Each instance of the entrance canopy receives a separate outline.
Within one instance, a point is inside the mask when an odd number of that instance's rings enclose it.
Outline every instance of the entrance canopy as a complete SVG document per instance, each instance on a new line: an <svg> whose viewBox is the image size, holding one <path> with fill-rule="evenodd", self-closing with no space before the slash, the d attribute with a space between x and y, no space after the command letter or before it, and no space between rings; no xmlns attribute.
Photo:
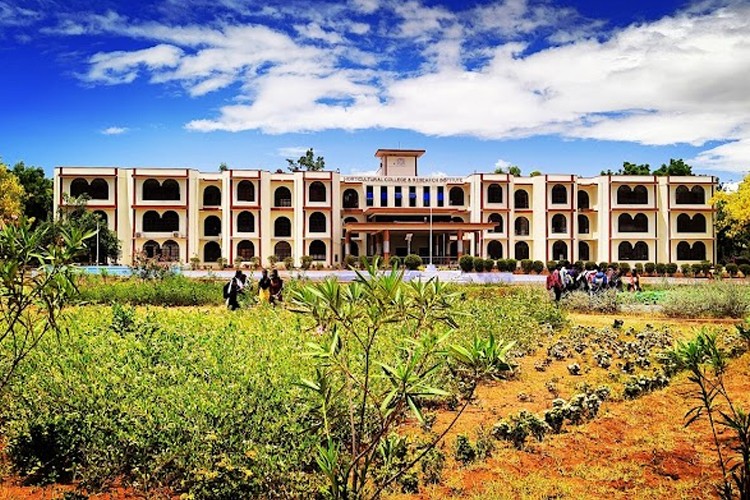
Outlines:
<svg viewBox="0 0 750 500"><path fill-rule="evenodd" d="M343 225L347 232L352 231L357 232L374 233L387 230L392 231L425 231L429 230L430 226L429 222L348 222ZM433 231L459 231L466 232L488 230L492 230L496 224L491 222L485 223L451 222L433 222L432 227Z"/></svg>

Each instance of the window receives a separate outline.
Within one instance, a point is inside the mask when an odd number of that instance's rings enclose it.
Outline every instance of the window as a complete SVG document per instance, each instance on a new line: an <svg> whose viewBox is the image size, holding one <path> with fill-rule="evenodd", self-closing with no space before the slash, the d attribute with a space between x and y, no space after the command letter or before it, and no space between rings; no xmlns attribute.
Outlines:
<svg viewBox="0 0 750 500"><path fill-rule="evenodd" d="M274 223L274 237L291 237L291 221L286 217L278 217Z"/></svg>
<svg viewBox="0 0 750 500"><path fill-rule="evenodd" d="M172 240L166 240L161 249L161 259L167 261L172 262L176 262L180 260L180 251L179 244Z"/></svg>
<svg viewBox="0 0 750 500"><path fill-rule="evenodd" d="M427 207L428 206L430 206L430 187L425 186L424 188L423 186L423 205Z"/></svg>
<svg viewBox="0 0 750 500"><path fill-rule="evenodd" d="M353 189L346 189L343 194L343 208L348 209L355 208L359 208L359 199L358 192Z"/></svg>
<svg viewBox="0 0 750 500"><path fill-rule="evenodd" d="M158 180L154 179L148 179L143 183L142 190L142 199L148 201L153 200L157 200L161 199L161 186Z"/></svg>
<svg viewBox="0 0 750 500"><path fill-rule="evenodd" d="M514 227L516 236L528 236L530 233L530 226L529 219L525 217L519 217L515 219Z"/></svg>
<svg viewBox="0 0 750 500"><path fill-rule="evenodd" d="M255 186L251 181L243 180L238 183L237 188L237 200L240 201L252 202L255 201Z"/></svg>
<svg viewBox="0 0 750 500"><path fill-rule="evenodd" d="M107 182L103 179L99 178L95 178L91 183L89 189L89 195L92 200L107 200L109 197L109 186Z"/></svg>
<svg viewBox="0 0 750 500"><path fill-rule="evenodd" d="M490 258L495 259L499 259L503 258L503 247L501 242L495 240L488 243L487 252Z"/></svg>
<svg viewBox="0 0 750 500"><path fill-rule="evenodd" d="M580 189L577 194L578 209L590 209L590 203L589 196L587 192Z"/></svg>
<svg viewBox="0 0 750 500"><path fill-rule="evenodd" d="M529 259L530 254L529 245L525 242L515 242L515 259L518 260Z"/></svg>
<svg viewBox="0 0 750 500"><path fill-rule="evenodd" d="M682 241L677 246L677 260L695 260L699 261L706 260L706 247L704 243L699 241L694 243L691 249L690 242Z"/></svg>
<svg viewBox="0 0 750 500"><path fill-rule="evenodd" d="M150 210L143 215L142 232L174 232L179 231L179 217L175 211L168 211L160 216L157 211Z"/></svg>
<svg viewBox="0 0 750 500"><path fill-rule="evenodd" d="M349 255L355 256L359 256L359 246L357 242L355 241L351 241L350 244L350 251Z"/></svg>
<svg viewBox="0 0 750 500"><path fill-rule="evenodd" d="M143 245L143 251L146 257L150 259L153 258L160 258L161 250L159 245L156 241L150 240Z"/></svg>
<svg viewBox="0 0 750 500"><path fill-rule="evenodd" d="M442 186L438 186L437 189L437 206L439 207L443 207L444 205L444 197L445 199L444 192L444 187Z"/></svg>
<svg viewBox="0 0 750 500"><path fill-rule="evenodd" d="M529 196L527 191L523 190L516 190L514 194L514 209L529 209Z"/></svg>
<svg viewBox="0 0 750 500"><path fill-rule="evenodd" d="M218 187L214 186L209 186L204 189L203 196L203 206L221 206L221 192Z"/></svg>
<svg viewBox="0 0 750 500"><path fill-rule="evenodd" d="M310 184L308 191L309 197L309 202L326 202L327 198L326 187L321 181L315 181Z"/></svg>
<svg viewBox="0 0 750 500"><path fill-rule="evenodd" d="M551 224L551 233L567 233L567 220L565 216L561 214L557 214L552 217Z"/></svg>
<svg viewBox="0 0 750 500"><path fill-rule="evenodd" d="M220 236L221 232L221 220L216 216L210 216L205 219L204 224L204 236L211 237Z"/></svg>
<svg viewBox="0 0 750 500"><path fill-rule="evenodd" d="M326 233L326 217L323 213L319 212L315 212L310 215L309 220L309 232L314 233Z"/></svg>
<svg viewBox="0 0 750 500"><path fill-rule="evenodd" d="M359 221L356 218L352 217L348 217L344 219L344 224L351 223L355 223ZM350 238L356 238L358 237L358 233L354 232L350 232ZM343 236L347 235L346 234L346 229L344 229L343 232Z"/></svg>
<svg viewBox="0 0 750 500"><path fill-rule="evenodd" d="M315 240L310 243L309 248L308 255L315 261L323 261L327 260L327 253L326 246L324 242L319 240Z"/></svg>
<svg viewBox="0 0 750 500"><path fill-rule="evenodd" d="M488 222L494 223L495 227L488 232L492 233L504 233L504 221L502 215L496 213L492 213L488 218Z"/></svg>
<svg viewBox="0 0 750 500"><path fill-rule="evenodd" d="M449 192L449 204L452 206L464 206L464 189L457 187L452 187Z"/></svg>
<svg viewBox="0 0 750 500"><path fill-rule="evenodd" d="M253 242L247 240L243 240L238 243L237 248L237 256L243 261L248 261L255 256L254 246Z"/></svg>
<svg viewBox="0 0 750 500"><path fill-rule="evenodd" d="M243 211L238 215L237 222L237 232L244 233L251 233L255 232L255 219L254 214L248 211Z"/></svg>
<svg viewBox="0 0 750 500"><path fill-rule="evenodd" d="M221 247L216 241L212 241L205 244L204 249L204 262L217 262L221 256Z"/></svg>
<svg viewBox="0 0 750 500"><path fill-rule="evenodd" d="M76 178L71 182L70 189L70 195L73 197L78 197L85 194L88 194L89 185L87 180L82 178Z"/></svg>
<svg viewBox="0 0 750 500"><path fill-rule="evenodd" d="M556 184L552 189L551 196L551 204L567 204L567 190L564 186L560 184Z"/></svg>
<svg viewBox="0 0 750 500"><path fill-rule="evenodd" d="M409 189L409 206L412 207L416 207L417 197L416 191L416 187L414 186L410 186Z"/></svg>
<svg viewBox="0 0 750 500"><path fill-rule="evenodd" d="M371 207L374 205L374 187L372 186L366 186L366 206Z"/></svg>
<svg viewBox="0 0 750 500"><path fill-rule="evenodd" d="M689 191L686 186L682 185L676 189L676 204L705 204L705 189L701 186L693 186Z"/></svg>
<svg viewBox="0 0 750 500"><path fill-rule="evenodd" d="M380 206L383 207L387 207L388 205L388 187L386 186L380 186Z"/></svg>
<svg viewBox="0 0 750 500"><path fill-rule="evenodd" d="M630 186L625 185L618 187L617 194L617 204L648 204L648 192L645 186L639 185L635 186L635 188L631 190Z"/></svg>
<svg viewBox="0 0 750 500"><path fill-rule="evenodd" d="M552 251L552 258L555 260L568 260L568 247L566 243L562 241L557 241L553 244Z"/></svg>
<svg viewBox="0 0 750 500"><path fill-rule="evenodd" d="M177 213L171 210L164 213L161 218L161 232L174 232L179 231L179 217Z"/></svg>
<svg viewBox="0 0 750 500"><path fill-rule="evenodd" d="M287 241L277 242L274 248L274 254L279 261L292 256L292 251L291 246Z"/></svg>
<svg viewBox="0 0 750 500"><path fill-rule="evenodd" d="M578 241L578 260L585 261L590 260L590 248L588 243L583 241Z"/></svg>
<svg viewBox="0 0 750 500"><path fill-rule="evenodd" d="M402 206L402 188L401 186L397 186L393 189L395 189L394 198L395 199L394 204L397 208Z"/></svg>
<svg viewBox="0 0 750 500"><path fill-rule="evenodd" d="M292 195L290 190L286 187L281 186L277 188L274 193L274 207L292 207Z"/></svg>
<svg viewBox="0 0 750 500"><path fill-rule="evenodd" d="M631 217L630 214L621 214L618 218L618 232L648 232L648 218L645 214L639 213L635 217Z"/></svg>
<svg viewBox="0 0 750 500"><path fill-rule="evenodd" d="M488 203L503 203L503 191L500 185L493 183L488 188L487 195L488 199Z"/></svg>
<svg viewBox="0 0 750 500"><path fill-rule="evenodd" d="M167 179L162 183L161 188L161 193L162 197L160 199L169 201L176 200L180 200L180 187L177 181L171 179Z"/></svg>
<svg viewBox="0 0 750 500"><path fill-rule="evenodd" d="M578 215L577 220L578 218L578 233L581 234L588 234L590 231L589 223L589 219L587 216L583 215Z"/></svg>
<svg viewBox="0 0 750 500"><path fill-rule="evenodd" d="M143 215L142 226L142 232L159 232L161 225L161 216L155 211L148 211Z"/></svg>
<svg viewBox="0 0 750 500"><path fill-rule="evenodd" d="M623 261L632 260L639 260L641 261L648 260L649 251L648 246L644 241L640 241L633 245L629 242L621 242L618 246L618 258Z"/></svg>
<svg viewBox="0 0 750 500"><path fill-rule="evenodd" d="M695 214L692 218L687 214L680 214L677 218L677 233L706 233L706 220L704 215L700 214Z"/></svg>

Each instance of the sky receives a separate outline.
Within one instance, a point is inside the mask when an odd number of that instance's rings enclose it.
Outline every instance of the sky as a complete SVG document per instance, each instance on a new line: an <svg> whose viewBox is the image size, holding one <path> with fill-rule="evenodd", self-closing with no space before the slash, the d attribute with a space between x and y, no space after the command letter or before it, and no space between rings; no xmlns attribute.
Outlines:
<svg viewBox="0 0 750 500"><path fill-rule="evenodd" d="M736 182L750 170L750 1L594 0L545 1L517 0L447 2L419 0L282 1L226 0L0 0L0 158L9 165L20 161L52 171L55 166L183 167L215 172L222 162L230 167L276 170L311 147L325 158L327 168L346 174L366 174L377 169L377 148L425 149L420 175L459 175L516 165L524 172L571 173L585 176L620 167L625 161L657 167L673 158L684 158L697 172Z"/></svg>

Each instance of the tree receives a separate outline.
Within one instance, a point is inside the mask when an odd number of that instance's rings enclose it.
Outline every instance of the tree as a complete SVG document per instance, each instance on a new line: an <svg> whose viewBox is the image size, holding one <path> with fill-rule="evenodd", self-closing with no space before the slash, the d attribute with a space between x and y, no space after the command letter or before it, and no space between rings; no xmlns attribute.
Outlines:
<svg viewBox="0 0 750 500"><path fill-rule="evenodd" d="M539 171L537 170L533 170L535 171L530 172L529 176L531 177L535 177L543 174Z"/></svg>
<svg viewBox="0 0 750 500"><path fill-rule="evenodd" d="M742 180L735 192L728 192L721 188L710 201L716 208L717 212L715 225L717 230L717 248L719 252L719 260L729 261L739 257L746 257L750 246L750 174Z"/></svg>
<svg viewBox="0 0 750 500"><path fill-rule="evenodd" d="M224 172L228 170L228 167L226 163L225 162L221 162L223 163L220 163L218 169L220 172Z"/></svg>
<svg viewBox="0 0 750 500"><path fill-rule="evenodd" d="M23 213L23 202L25 198L25 194L24 189L17 177L8 170L6 165L0 162L0 223L5 224L12 223L19 220Z"/></svg>
<svg viewBox="0 0 750 500"><path fill-rule="evenodd" d="M121 244L115 232L110 230L98 215L88 210L86 206L88 199L85 195L77 198L65 198L65 204L60 207L58 219L50 224L61 228L74 227L93 236L85 241L85 251L77 256L77 261L92 263L96 261L98 244L99 264L118 260L121 253ZM96 233L98 228L99 235L97 240Z"/></svg>
<svg viewBox="0 0 750 500"><path fill-rule="evenodd" d="M313 171L320 171L325 169L325 161L322 156L314 157L314 152L313 148L309 148L306 152L304 156L302 156L296 161L290 159L286 159L289 165L288 168L290 171L295 172L302 170Z"/></svg>
<svg viewBox="0 0 750 500"><path fill-rule="evenodd" d="M44 170L38 167L27 167L23 162L19 162L13 168L12 173L15 175L22 186L26 194L24 201L24 215L32 220L33 225L37 225L42 222L50 218L53 210L53 182L51 178L46 177Z"/></svg>
<svg viewBox="0 0 750 500"><path fill-rule="evenodd" d="M630 162L624 161L622 167L618 171L614 172L610 169L606 171L601 171L601 175L651 175L651 168L649 164L635 164Z"/></svg>
<svg viewBox="0 0 750 500"><path fill-rule="evenodd" d="M508 173L511 175L516 176L520 176L522 175L521 168L515 165L513 165L508 168Z"/></svg>
<svg viewBox="0 0 750 500"><path fill-rule="evenodd" d="M693 175L692 167L684 162L682 159L670 159L669 164L662 164L660 168L654 171L654 175L663 176L686 176Z"/></svg>

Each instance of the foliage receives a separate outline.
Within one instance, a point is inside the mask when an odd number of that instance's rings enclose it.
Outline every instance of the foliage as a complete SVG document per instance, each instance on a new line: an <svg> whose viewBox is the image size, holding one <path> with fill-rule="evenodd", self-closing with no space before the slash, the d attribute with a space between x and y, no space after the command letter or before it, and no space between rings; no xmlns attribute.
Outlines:
<svg viewBox="0 0 750 500"><path fill-rule="evenodd" d="M670 159L669 164L662 164L660 168L654 171L652 175L663 176L693 176L692 167L684 162L682 159Z"/></svg>
<svg viewBox="0 0 750 500"><path fill-rule="evenodd" d="M310 269L311 266L313 262L312 256L304 255L301 258L301 269L306 270Z"/></svg>
<svg viewBox="0 0 750 500"><path fill-rule="evenodd" d="M93 234L85 242L87 251L83 253L77 260L81 262L96 263L97 247L100 263L105 263L109 260L115 262L119 259L121 252L121 243L115 232L111 230L104 224L99 215L94 213L87 208L88 199L85 195L74 199L64 195L64 205L60 207L57 219L47 223L59 228L74 227L83 232ZM61 229L53 229L53 233ZM98 230L98 238L96 235Z"/></svg>
<svg viewBox="0 0 750 500"><path fill-rule="evenodd" d="M139 252L134 255L134 261L132 266L130 267L132 275L143 280L161 280L175 274L172 263L161 261L155 258L148 258L144 252Z"/></svg>
<svg viewBox="0 0 750 500"><path fill-rule="evenodd" d="M17 177L24 191L25 195L23 199L24 203L24 215L33 220L33 224L35 225L49 219L52 214L53 206L53 183L52 179L46 177L44 170L39 167L27 167L22 161L13 166L12 173Z"/></svg>
<svg viewBox="0 0 750 500"><path fill-rule="evenodd" d="M521 168L515 165L510 165L507 169L499 166L495 168L494 173L497 174L504 174L506 173L510 175L517 176L521 176L522 174Z"/></svg>
<svg viewBox="0 0 750 500"><path fill-rule="evenodd" d="M404 259L404 266L409 270L417 270L421 265L422 267L423 262L420 256L415 254L408 254Z"/></svg>
<svg viewBox="0 0 750 500"><path fill-rule="evenodd" d="M606 171L601 171L601 175L651 175L651 168L649 164L640 164L640 165L625 161L620 169L616 171L609 169Z"/></svg>
<svg viewBox="0 0 750 500"><path fill-rule="evenodd" d="M287 270L292 270L294 267L294 258L290 256L289 257L285 257L283 260L284 268Z"/></svg>
<svg viewBox="0 0 750 500"><path fill-rule="evenodd" d="M522 259L520 262L520 267L524 274L528 274L532 271L532 267L533 261L529 259Z"/></svg>
<svg viewBox="0 0 750 500"><path fill-rule="evenodd" d="M473 267L475 272L480 272L480 273L485 271L485 260L481 257L474 257L473 260Z"/></svg>
<svg viewBox="0 0 750 500"><path fill-rule="evenodd" d="M630 264L626 262L620 262L618 266L619 270L624 274L627 274L631 269Z"/></svg>
<svg viewBox="0 0 750 500"><path fill-rule="evenodd" d="M644 272L650 275L653 274L656 270L656 264L652 262L648 262L644 265Z"/></svg>
<svg viewBox="0 0 750 500"><path fill-rule="evenodd" d="M543 174L539 170L535 170L529 173L530 178L531 177L535 177Z"/></svg>
<svg viewBox="0 0 750 500"><path fill-rule="evenodd" d="M24 208L25 191L18 178L9 171L5 164L0 161L0 224L16 223L23 214Z"/></svg>
<svg viewBox="0 0 750 500"><path fill-rule="evenodd" d="M456 438L454 445L454 457L456 461L460 462L464 465L467 465L475 460L477 456L476 448L471 443L469 437L463 434L459 434Z"/></svg>
<svg viewBox="0 0 750 500"><path fill-rule="evenodd" d="M720 189L710 201L716 209L716 219L717 243L720 259L727 260L739 257L747 257L750 246L750 175L748 175L740 183L736 191L732 192Z"/></svg>
<svg viewBox="0 0 750 500"><path fill-rule="evenodd" d="M667 270L667 265L663 263L657 263L655 266L655 270L657 274L657 275L662 276L666 274Z"/></svg>
<svg viewBox="0 0 750 500"><path fill-rule="evenodd" d="M668 263L665 268L666 272L669 276L673 276L677 271L678 267L676 263Z"/></svg>
<svg viewBox="0 0 750 500"><path fill-rule="evenodd" d="M356 266L358 262L358 258L355 256L350 254L345 257L344 261L347 268L352 268Z"/></svg>
<svg viewBox="0 0 750 500"><path fill-rule="evenodd" d="M229 170L229 168L226 162L221 162L218 167L218 171L220 172L224 172Z"/></svg>
<svg viewBox="0 0 750 500"><path fill-rule="evenodd" d="M400 268L401 266L401 259L397 256L392 256L394 257L389 257L388 265L392 268ZM417 268L419 267L418 265Z"/></svg>
<svg viewBox="0 0 750 500"><path fill-rule="evenodd" d="M535 273L540 274L543 272L544 268L544 264L541 260L537 260L532 263L532 269Z"/></svg>
<svg viewBox="0 0 750 500"><path fill-rule="evenodd" d="M744 263L739 265L739 270L745 278L750 277L750 264Z"/></svg>
<svg viewBox="0 0 750 500"><path fill-rule="evenodd" d="M222 291L223 282L218 282L211 280L194 280L180 275L170 274L161 279L142 281L136 277L125 279L112 280L106 283L100 276L86 275L79 278L78 283L80 294L80 300L85 303L106 304L114 303L136 305L149 305L169 307L174 306L192 306L219 305L223 304Z"/></svg>
<svg viewBox="0 0 750 500"><path fill-rule="evenodd" d="M311 171L321 171L325 169L325 159L321 156L315 157L313 148L309 148L303 156L300 156L298 160L287 159L288 165L288 169L293 172L304 171L302 170Z"/></svg>
<svg viewBox="0 0 750 500"><path fill-rule="evenodd" d="M733 263L730 263L726 265L726 270L728 274L732 277L733 277L737 276L739 269L738 265Z"/></svg>
<svg viewBox="0 0 750 500"><path fill-rule="evenodd" d="M518 264L517 260L513 259L507 259L506 264L506 271L509 272L515 272L518 266Z"/></svg>
<svg viewBox="0 0 750 500"><path fill-rule="evenodd" d="M688 276L692 274L692 265L688 263L684 263L680 265L680 270L683 275Z"/></svg>
<svg viewBox="0 0 750 500"><path fill-rule="evenodd" d="M459 265L460 269L464 272L471 272L474 267L474 258L470 255L462 255L459 261Z"/></svg>
<svg viewBox="0 0 750 500"><path fill-rule="evenodd" d="M585 313L613 313L618 311L618 294L616 289L609 289L602 292L593 294L582 291L576 291L565 294L561 301L561 305L568 310Z"/></svg>
<svg viewBox="0 0 750 500"><path fill-rule="evenodd" d="M693 287L676 287L667 291L661 303L662 313L670 317L695 318L706 317L723 318L742 318L748 313L750 306L750 290L745 286L727 281L709 283Z"/></svg>
<svg viewBox="0 0 750 500"><path fill-rule="evenodd" d="M546 262L546 267L549 272L551 272L555 270L557 265L557 261L553 260L551 260Z"/></svg>
<svg viewBox="0 0 750 500"><path fill-rule="evenodd" d="M525 449L527 439L533 436L537 441L541 442L548 431L549 427L545 421L527 410L521 410L518 414L512 415L506 420L502 420L495 425L492 430L492 434L496 439L510 441L516 449L521 450Z"/></svg>

